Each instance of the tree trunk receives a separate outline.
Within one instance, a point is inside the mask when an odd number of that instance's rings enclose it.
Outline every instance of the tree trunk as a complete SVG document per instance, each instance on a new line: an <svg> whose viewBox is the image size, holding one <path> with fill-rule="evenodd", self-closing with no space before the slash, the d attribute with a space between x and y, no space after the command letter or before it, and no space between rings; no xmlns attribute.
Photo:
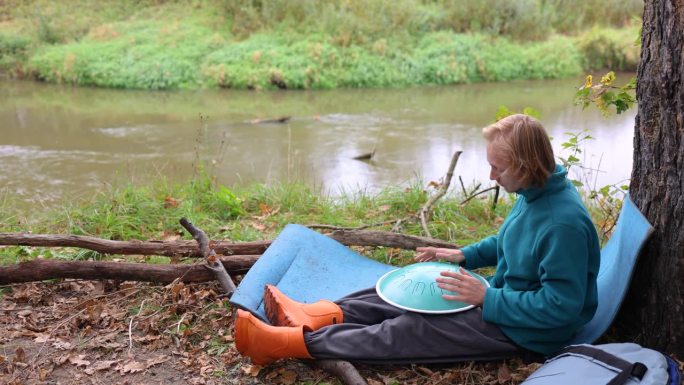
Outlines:
<svg viewBox="0 0 684 385"><path fill-rule="evenodd" d="M637 89L638 111L636 119L634 146L634 162L629 195L655 228L654 233L640 255L629 291L615 324L621 339L637 341L643 345L684 356L684 303L683 296L684 274L684 137L683 133L684 105L684 62L682 55L684 44L684 2L672 0L646 0L644 8L641 57L637 77Z"/></svg>

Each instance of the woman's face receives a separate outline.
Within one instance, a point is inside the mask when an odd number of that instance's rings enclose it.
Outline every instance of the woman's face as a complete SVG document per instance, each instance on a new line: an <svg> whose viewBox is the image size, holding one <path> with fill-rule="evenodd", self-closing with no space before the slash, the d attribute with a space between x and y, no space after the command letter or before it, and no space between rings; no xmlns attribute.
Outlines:
<svg viewBox="0 0 684 385"><path fill-rule="evenodd" d="M490 179L495 181L509 193L515 192L525 187L522 182L520 173L516 170L512 170L510 163L491 142L487 144L486 152L487 154L487 159L490 165Z"/></svg>

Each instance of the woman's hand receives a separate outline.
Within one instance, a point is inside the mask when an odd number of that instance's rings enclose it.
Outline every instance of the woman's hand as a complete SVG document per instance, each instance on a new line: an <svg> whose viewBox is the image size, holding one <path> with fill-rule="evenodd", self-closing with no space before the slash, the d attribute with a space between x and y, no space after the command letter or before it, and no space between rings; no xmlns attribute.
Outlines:
<svg viewBox="0 0 684 385"><path fill-rule="evenodd" d="M480 281L469 274L462 268L460 268L460 273L453 271L444 271L440 273L441 276L436 279L439 288L457 293L459 295L442 295L443 299L458 301L477 306L482 306L485 297L486 287Z"/></svg>
<svg viewBox="0 0 684 385"><path fill-rule="evenodd" d="M416 250L417 254L414 258L415 261L422 262L434 261L439 260L443 260L455 263L459 263L463 261L465 257L462 252L458 249L443 248L431 247L418 247Z"/></svg>

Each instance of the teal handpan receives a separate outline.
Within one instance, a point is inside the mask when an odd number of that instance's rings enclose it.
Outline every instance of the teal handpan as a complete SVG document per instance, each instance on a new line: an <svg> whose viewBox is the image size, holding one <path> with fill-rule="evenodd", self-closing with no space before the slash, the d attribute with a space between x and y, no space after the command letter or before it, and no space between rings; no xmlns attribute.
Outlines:
<svg viewBox="0 0 684 385"><path fill-rule="evenodd" d="M456 293L441 289L437 285L436 279L442 271L450 271L459 272L459 265L437 262L423 262L406 266L386 273L376 282L376 290L379 296L386 302L399 308L415 312L437 314L451 313L463 311L473 308L475 306L462 302L443 299L442 294L457 295ZM478 274L468 271L468 274L478 279L484 286L489 287L488 282Z"/></svg>

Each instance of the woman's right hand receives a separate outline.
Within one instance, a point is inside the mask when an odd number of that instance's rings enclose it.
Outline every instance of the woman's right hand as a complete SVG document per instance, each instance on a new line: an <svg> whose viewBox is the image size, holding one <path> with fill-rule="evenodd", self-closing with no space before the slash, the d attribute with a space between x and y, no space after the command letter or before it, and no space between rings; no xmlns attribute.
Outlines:
<svg viewBox="0 0 684 385"><path fill-rule="evenodd" d="M424 262L442 260L448 261L454 263L458 263L462 262L465 258L461 250L457 249L444 248L430 247L418 247L416 250L416 255L414 258L415 261L420 262Z"/></svg>

